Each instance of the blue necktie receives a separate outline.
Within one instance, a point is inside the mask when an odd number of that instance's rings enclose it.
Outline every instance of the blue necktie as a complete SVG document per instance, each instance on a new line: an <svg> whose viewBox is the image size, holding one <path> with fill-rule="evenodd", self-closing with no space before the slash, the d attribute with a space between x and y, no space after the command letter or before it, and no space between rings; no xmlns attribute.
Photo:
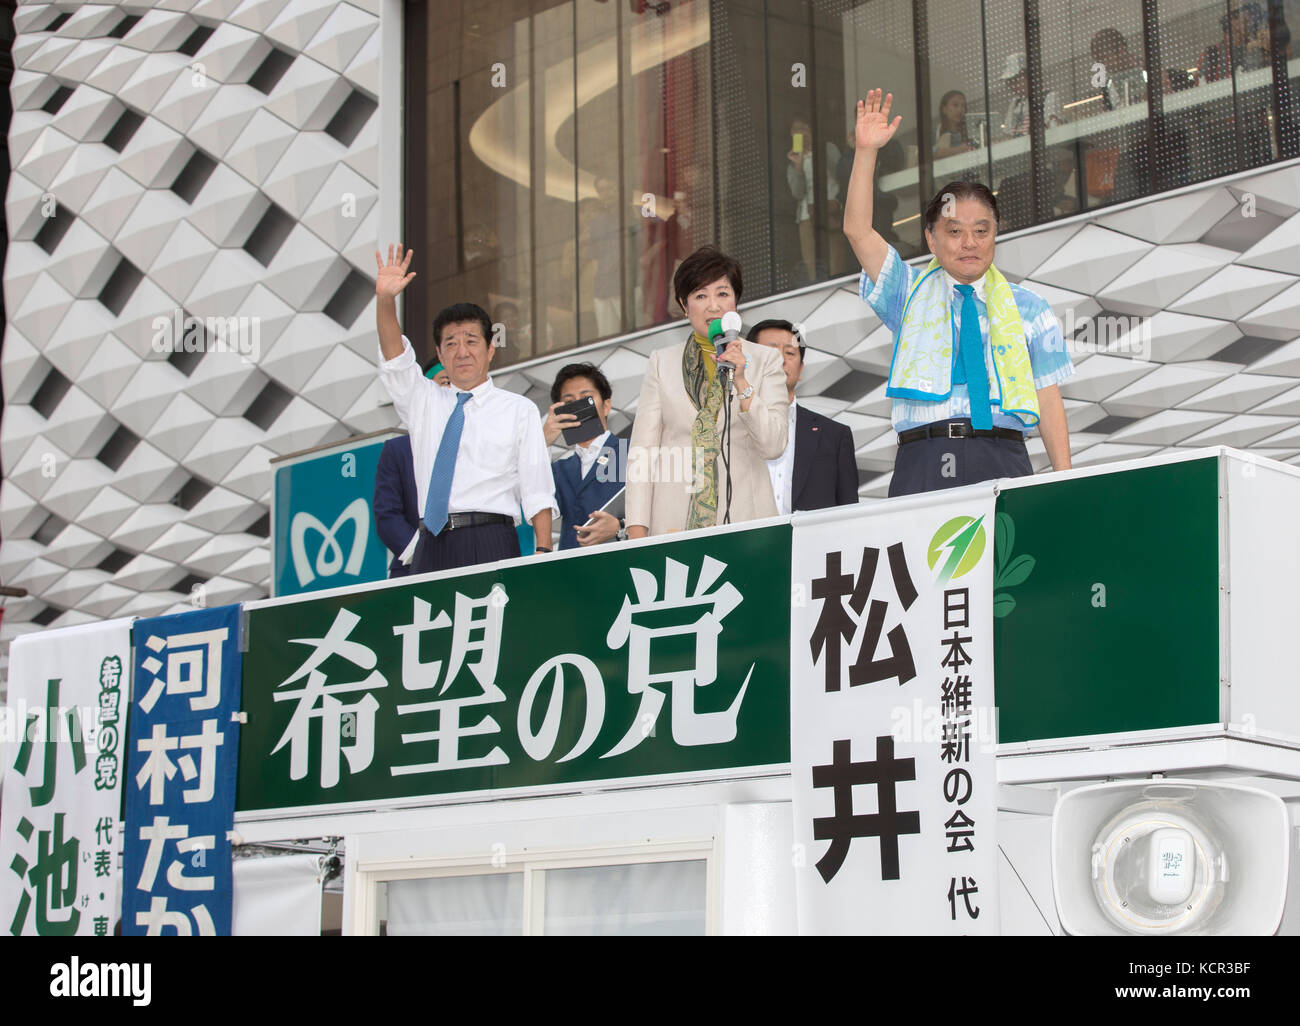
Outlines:
<svg viewBox="0 0 1300 1026"><path fill-rule="evenodd" d="M464 405L473 395L469 392L458 392L457 403L447 422L437 451L429 484L424 521L429 530L435 535L439 534L447 524L449 500L461 436L464 424Z"/></svg>
<svg viewBox="0 0 1300 1026"><path fill-rule="evenodd" d="M954 289L962 298L959 341L959 361L966 379L971 412L972 428L986 430L992 429L992 417L989 396L988 376L984 358L983 338L975 302L973 285L957 284Z"/></svg>

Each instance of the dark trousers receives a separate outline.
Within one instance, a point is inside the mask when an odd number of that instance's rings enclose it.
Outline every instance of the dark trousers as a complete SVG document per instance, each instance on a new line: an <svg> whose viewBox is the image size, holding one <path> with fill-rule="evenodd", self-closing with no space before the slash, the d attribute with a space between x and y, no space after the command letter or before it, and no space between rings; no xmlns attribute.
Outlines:
<svg viewBox="0 0 1300 1026"><path fill-rule="evenodd" d="M496 562L500 560L519 557L521 552L517 533L513 525L501 523L445 530L438 536L432 535L422 523L420 530L420 538L412 559L411 573L416 574Z"/></svg>
<svg viewBox="0 0 1300 1026"><path fill-rule="evenodd" d="M1033 471L1024 441L991 437L955 438L938 437L921 439L900 445L889 489L890 497L934 491L996 479L1033 475Z"/></svg>

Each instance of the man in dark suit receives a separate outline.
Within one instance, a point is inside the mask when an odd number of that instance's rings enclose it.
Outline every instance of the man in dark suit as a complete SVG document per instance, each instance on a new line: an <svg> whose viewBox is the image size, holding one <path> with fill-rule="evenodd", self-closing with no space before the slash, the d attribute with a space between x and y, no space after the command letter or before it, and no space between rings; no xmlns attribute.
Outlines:
<svg viewBox="0 0 1300 1026"><path fill-rule="evenodd" d="M410 575L411 561L419 530L418 493L414 475L413 455L409 435L403 434L386 441L381 450L377 468L372 506L377 532L392 556L389 566L389 578ZM450 378L440 362L426 372L426 376L444 386L450 385ZM402 555L407 555L406 563L402 561Z"/></svg>
<svg viewBox="0 0 1300 1026"><path fill-rule="evenodd" d="M751 329L749 336L753 342L775 348L781 353L786 376L791 418L787 447L783 455L768 462L774 493L780 514L857 503L857 470L851 433L847 426L839 424L798 404L795 397L795 389L803 370L805 347L790 321L771 319L762 321Z"/></svg>
<svg viewBox="0 0 1300 1026"><path fill-rule="evenodd" d="M611 406L612 389L605 375L592 363L578 363L565 366L557 376L551 390L552 404L543 426L544 437L548 444L555 444L564 428L577 426L577 417L556 414L557 406L589 397L594 401L602 432L595 437L574 446L573 451L552 463L556 497L562 524L559 547L563 549L599 544L618 537L624 530L623 520L601 510L625 485L624 462L626 450L618 438L610 434L606 425Z"/></svg>

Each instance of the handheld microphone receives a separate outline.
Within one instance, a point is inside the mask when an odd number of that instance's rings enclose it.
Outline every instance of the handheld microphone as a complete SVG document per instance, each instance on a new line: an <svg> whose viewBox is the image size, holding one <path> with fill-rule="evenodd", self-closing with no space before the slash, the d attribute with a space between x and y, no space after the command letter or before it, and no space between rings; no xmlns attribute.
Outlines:
<svg viewBox="0 0 1300 1026"><path fill-rule="evenodd" d="M734 311L730 311L721 318L713 320L710 324L710 340L714 342L716 356L720 357L726 350L728 346L739 338L742 325L742 317ZM724 375L724 383L728 383L735 369L729 364L718 362L718 372Z"/></svg>

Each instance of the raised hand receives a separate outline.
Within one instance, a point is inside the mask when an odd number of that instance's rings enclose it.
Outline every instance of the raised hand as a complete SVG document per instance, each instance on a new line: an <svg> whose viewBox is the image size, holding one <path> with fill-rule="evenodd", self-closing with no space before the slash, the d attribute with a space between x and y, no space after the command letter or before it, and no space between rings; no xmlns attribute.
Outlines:
<svg viewBox="0 0 1300 1026"><path fill-rule="evenodd" d="M388 250L388 262L384 263L378 250L376 254L377 270L376 293L380 298L394 299L416 275L415 272L408 272L414 250L406 250L403 257L403 245L398 243L394 254L394 246L390 244Z"/></svg>
<svg viewBox="0 0 1300 1026"><path fill-rule="evenodd" d="M891 124L889 117L893 99L892 93L882 96L882 90L878 88L868 92L866 99L858 102L856 115L855 142L858 147L876 151L883 147L895 134L901 123L901 115L895 117Z"/></svg>

